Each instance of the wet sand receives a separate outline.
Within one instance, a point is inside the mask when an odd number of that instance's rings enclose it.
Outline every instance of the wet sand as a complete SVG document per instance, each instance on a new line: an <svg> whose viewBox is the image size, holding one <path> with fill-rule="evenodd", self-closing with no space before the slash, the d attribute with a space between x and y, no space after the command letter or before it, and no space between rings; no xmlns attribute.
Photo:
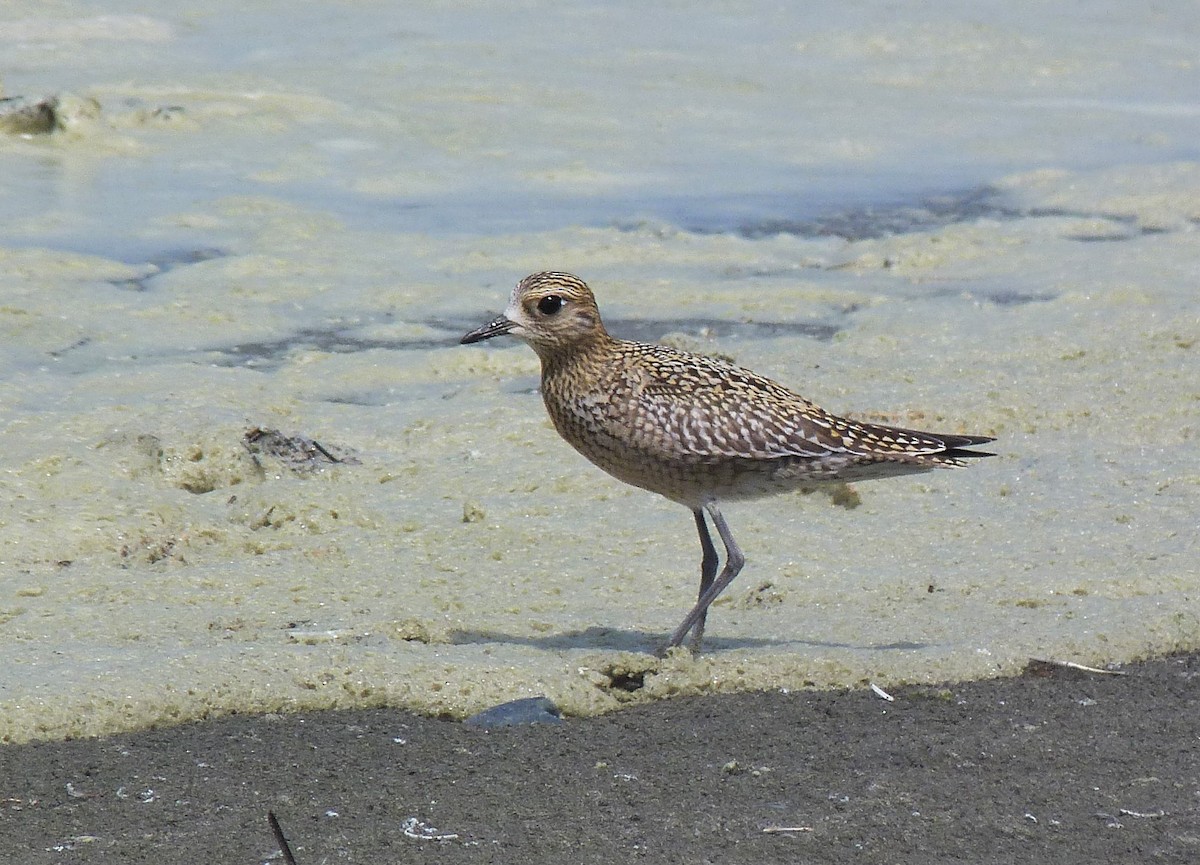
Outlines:
<svg viewBox="0 0 1200 865"><path fill-rule="evenodd" d="M681 696L783 689L919 685L1016 674L1031 654L1116 662L1200 648L1200 620L1196 253L1200 190L1194 6L1061 16L1045 4L903 6L872 0L826 10L752 3L700 16L688 7L352 3L129 2L101 17L88 3L11 0L0 28L4 97L52 98L61 121L52 132L0 135L0 623L0 743L87 738L233 714L395 708L459 718L495 703L544 692L575 718ZM524 345L459 346L459 336L501 310L516 279L546 268L575 271L593 286L613 334L728 356L840 415L996 437L997 458L969 469L856 487L853 509L819 496L782 496L725 511L750 561L709 622L712 655L683 665L649 656L695 598L699 551L688 511L604 476L558 439L537 396L537 359ZM267 429L315 440L351 460L301 469L248 449L247 431Z"/></svg>
<svg viewBox="0 0 1200 865"><path fill-rule="evenodd" d="M266 817L274 811L300 865L328 862L746 862L871 863L922 862L1191 862L1200 854L1200 702L1196 685L1200 656L1186 655L1127 665L1117 676L1041 666L1014 678L896 689L890 703L868 690L800 691L681 698L563 724L487 731L389 709L236 717L96 739L0 746L0 862L283 862Z"/></svg>

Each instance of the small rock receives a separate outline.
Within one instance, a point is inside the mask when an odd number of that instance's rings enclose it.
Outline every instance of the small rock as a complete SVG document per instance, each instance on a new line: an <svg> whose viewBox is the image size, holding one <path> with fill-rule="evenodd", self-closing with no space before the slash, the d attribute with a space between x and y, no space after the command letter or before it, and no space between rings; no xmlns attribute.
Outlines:
<svg viewBox="0 0 1200 865"><path fill-rule="evenodd" d="M558 725L564 723L559 709L549 698L541 696L537 697L518 699L495 706L468 717L464 722L467 726L488 729L539 724L549 724Z"/></svg>

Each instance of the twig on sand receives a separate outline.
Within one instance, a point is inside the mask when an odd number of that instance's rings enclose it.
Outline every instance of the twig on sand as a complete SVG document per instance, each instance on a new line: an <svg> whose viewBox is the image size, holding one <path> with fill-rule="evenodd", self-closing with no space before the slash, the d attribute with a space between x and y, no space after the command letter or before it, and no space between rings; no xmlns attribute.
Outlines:
<svg viewBox="0 0 1200 865"><path fill-rule="evenodd" d="M1036 672L1036 666L1060 667L1089 673L1105 675L1117 675L1122 676L1127 675L1127 671L1098 668L1092 667L1069 661L1060 661L1051 659L1031 658L1025 670Z"/></svg>
<svg viewBox="0 0 1200 865"><path fill-rule="evenodd" d="M878 685L870 681L869 686L871 690L875 695L884 700L890 702L894 702L895 698Z"/></svg>
<svg viewBox="0 0 1200 865"><path fill-rule="evenodd" d="M289 844L277 819L273 811L268 811L268 820L276 841L280 848L282 854L287 865L297 865L297 864Z"/></svg>
<svg viewBox="0 0 1200 865"><path fill-rule="evenodd" d="M1165 812L1162 808L1152 812L1143 812L1135 811L1123 808L1119 808L1117 812L1121 815L1135 818L1150 819L1159 818L1165 816Z"/></svg>

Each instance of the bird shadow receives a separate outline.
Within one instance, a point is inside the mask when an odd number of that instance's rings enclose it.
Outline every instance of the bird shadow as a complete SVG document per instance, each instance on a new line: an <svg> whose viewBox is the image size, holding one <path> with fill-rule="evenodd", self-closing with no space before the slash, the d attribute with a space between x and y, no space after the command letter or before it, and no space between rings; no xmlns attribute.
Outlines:
<svg viewBox="0 0 1200 865"><path fill-rule="evenodd" d="M587 649L594 650L639 653L661 656L665 650L668 637L665 633L631 629L592 627L537 636L519 635L493 630L456 629L449 632L447 642L456 645L475 645L496 644L517 645L552 651ZM800 646L868 651L915 651L928 648L930 644L901 641L883 644L856 644L840 642L812 640L785 640L751 637L723 637L705 634L702 654L742 649L765 648L781 649L793 646Z"/></svg>

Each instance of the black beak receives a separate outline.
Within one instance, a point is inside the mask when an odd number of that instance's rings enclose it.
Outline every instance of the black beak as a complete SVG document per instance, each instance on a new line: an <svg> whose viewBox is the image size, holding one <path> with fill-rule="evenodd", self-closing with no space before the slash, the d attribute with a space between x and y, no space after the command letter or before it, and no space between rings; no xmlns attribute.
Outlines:
<svg viewBox="0 0 1200 865"><path fill-rule="evenodd" d="M460 340L460 344L469 344L485 340L494 337L507 334L516 326L514 322L502 315L492 321L464 335Z"/></svg>

